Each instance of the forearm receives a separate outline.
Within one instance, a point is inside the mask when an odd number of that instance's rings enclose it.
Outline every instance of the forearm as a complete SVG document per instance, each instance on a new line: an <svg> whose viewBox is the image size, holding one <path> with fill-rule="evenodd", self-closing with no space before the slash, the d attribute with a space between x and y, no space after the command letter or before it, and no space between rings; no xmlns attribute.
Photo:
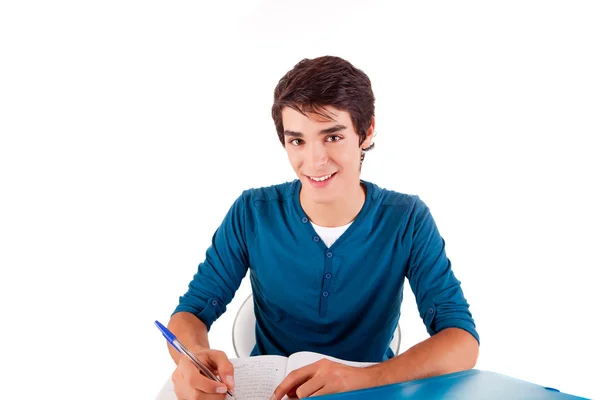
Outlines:
<svg viewBox="0 0 600 400"><path fill-rule="evenodd" d="M208 331L206 325L192 313L186 312L178 312L172 316L168 324L168 329L176 336L179 341L191 351L193 352L202 348L210 348L208 338ZM168 343L168 349L173 360L178 363L181 354L170 345Z"/></svg>
<svg viewBox="0 0 600 400"><path fill-rule="evenodd" d="M479 348L477 340L470 334L462 329L454 328L448 328L412 347L405 352L391 359L369 368L373 371L377 386L441 375L473 368L478 358Z"/></svg>

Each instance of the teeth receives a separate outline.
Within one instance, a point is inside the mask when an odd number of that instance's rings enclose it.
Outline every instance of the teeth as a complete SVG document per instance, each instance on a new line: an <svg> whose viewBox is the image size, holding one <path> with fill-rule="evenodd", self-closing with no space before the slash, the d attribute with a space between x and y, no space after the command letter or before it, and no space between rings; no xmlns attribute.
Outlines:
<svg viewBox="0 0 600 400"><path fill-rule="evenodd" d="M311 177L309 178L315 181L320 182L324 181L328 179L333 175L331 174L329 175L328 175L318 178Z"/></svg>

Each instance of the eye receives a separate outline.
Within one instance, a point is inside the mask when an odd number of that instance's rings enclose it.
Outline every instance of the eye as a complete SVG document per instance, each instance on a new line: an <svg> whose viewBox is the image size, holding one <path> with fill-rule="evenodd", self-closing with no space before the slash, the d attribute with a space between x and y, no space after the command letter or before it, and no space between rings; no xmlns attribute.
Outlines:
<svg viewBox="0 0 600 400"><path fill-rule="evenodd" d="M342 137L338 135L329 135L331 136L327 136L326 141L331 142L337 142L343 139L342 138Z"/></svg>
<svg viewBox="0 0 600 400"><path fill-rule="evenodd" d="M297 138L293 139L291 139L288 143L294 146L299 146L301 144L302 140Z"/></svg>

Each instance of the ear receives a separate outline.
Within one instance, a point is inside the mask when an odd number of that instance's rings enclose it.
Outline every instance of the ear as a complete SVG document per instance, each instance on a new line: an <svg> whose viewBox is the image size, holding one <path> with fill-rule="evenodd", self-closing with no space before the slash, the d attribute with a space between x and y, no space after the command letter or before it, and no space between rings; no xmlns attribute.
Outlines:
<svg viewBox="0 0 600 400"><path fill-rule="evenodd" d="M363 143L361 147L364 149L368 148L372 143L374 135L375 129L375 117L373 117L370 125L368 129L367 129L365 141Z"/></svg>

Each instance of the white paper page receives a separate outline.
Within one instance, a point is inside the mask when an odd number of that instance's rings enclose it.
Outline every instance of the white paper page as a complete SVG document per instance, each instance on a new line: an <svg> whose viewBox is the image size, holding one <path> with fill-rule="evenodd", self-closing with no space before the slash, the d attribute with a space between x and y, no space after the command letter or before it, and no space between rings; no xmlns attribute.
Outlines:
<svg viewBox="0 0 600 400"><path fill-rule="evenodd" d="M299 352L291 355L288 361L286 375L295 370L318 361L324 358L328 359L332 361L336 362L350 366L357 367L365 367L377 364L377 363L356 362L344 360L329 356L317 353L311 352Z"/></svg>
<svg viewBox="0 0 600 400"><path fill-rule="evenodd" d="M275 389L284 378L287 364L288 361L286 357L278 356L256 356L246 358L232 359L230 360L234 366L235 396L235 400L266 400L270 398Z"/></svg>

